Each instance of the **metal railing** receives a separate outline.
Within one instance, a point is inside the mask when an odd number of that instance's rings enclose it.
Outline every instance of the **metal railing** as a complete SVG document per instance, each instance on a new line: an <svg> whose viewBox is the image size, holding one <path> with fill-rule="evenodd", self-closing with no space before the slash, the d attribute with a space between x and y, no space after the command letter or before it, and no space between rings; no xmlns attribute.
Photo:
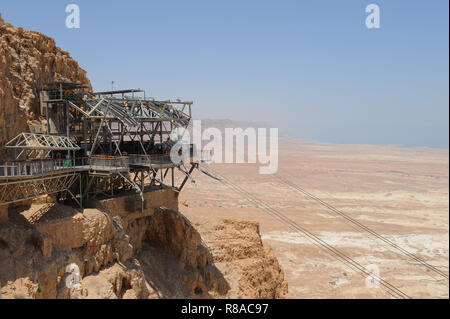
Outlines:
<svg viewBox="0 0 450 319"><path fill-rule="evenodd" d="M87 164L90 170L116 172L120 172L129 171L129 166L130 164L129 157L123 156L107 156L95 155L87 160Z"/></svg>
<svg viewBox="0 0 450 319"><path fill-rule="evenodd" d="M0 177L29 177L63 171L68 170L73 170L75 167L75 162L71 159L44 159L40 160L18 161L7 161L0 164Z"/></svg>
<svg viewBox="0 0 450 319"><path fill-rule="evenodd" d="M170 156L170 155L166 154L144 155L133 154L132 156L130 153L129 158L129 163L130 165L141 166L149 166L152 164L168 164L172 163Z"/></svg>
<svg viewBox="0 0 450 319"><path fill-rule="evenodd" d="M79 169L88 169L92 171L104 171L119 172L129 171L129 166L146 166L171 164L173 163L169 154L142 155L134 154L127 156L111 156L95 155L90 158L58 159L49 159L18 161L7 161L0 163L0 177L11 178L30 177L53 173L57 172L74 170ZM211 156L209 152L201 151L201 161L209 161ZM190 161L196 159L191 156Z"/></svg>
<svg viewBox="0 0 450 319"><path fill-rule="evenodd" d="M129 154L129 164L137 166L149 166L153 164L169 164L173 163L174 164L169 154L139 155L141 154ZM188 161L192 163L195 162L203 162L210 163L212 160L211 150L201 150L199 153L194 150L190 149L188 157Z"/></svg>

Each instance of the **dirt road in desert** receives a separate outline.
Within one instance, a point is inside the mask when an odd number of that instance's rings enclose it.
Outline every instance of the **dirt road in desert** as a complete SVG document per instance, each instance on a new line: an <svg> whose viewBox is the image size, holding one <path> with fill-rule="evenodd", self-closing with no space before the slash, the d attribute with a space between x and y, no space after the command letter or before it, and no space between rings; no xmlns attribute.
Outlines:
<svg viewBox="0 0 450 319"><path fill-rule="evenodd" d="M325 144L295 139L280 139L279 166L279 175L301 187L447 274L449 265L449 149L405 148L389 146ZM240 218L258 221L263 239L270 243L285 273L289 286L289 294L295 298L391 298L383 288L368 288L365 278L298 233L294 232L239 194L232 191L223 184L195 171L196 185L188 183L180 196L180 210L201 229L201 225L223 218ZM247 190L365 267L378 267L380 276L413 298L449 298L449 281L442 277L364 231L288 186L272 175L259 175L257 164L212 164L212 168Z"/></svg>

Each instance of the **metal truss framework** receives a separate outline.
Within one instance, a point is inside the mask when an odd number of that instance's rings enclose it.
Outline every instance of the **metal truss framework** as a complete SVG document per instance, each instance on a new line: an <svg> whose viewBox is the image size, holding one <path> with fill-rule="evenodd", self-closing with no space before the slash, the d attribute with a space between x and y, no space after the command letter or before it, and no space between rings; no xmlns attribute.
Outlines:
<svg viewBox="0 0 450 319"><path fill-rule="evenodd" d="M103 98L99 100L85 100L85 104L89 112L87 113L70 101L70 105L80 112L91 123L85 123L87 126L84 137L78 142L86 144L87 137L91 139L90 148L90 153L93 154L98 150L104 153L121 154L121 147L124 142L130 142L137 143L140 147L139 153L146 154L151 152L151 146L154 142L157 135L160 142L163 142L163 135L167 136L173 132L174 128L186 129L190 121L190 115L183 110L192 102L179 102L182 103L187 103L181 108L174 107L176 102L167 101L163 102L157 101L126 100L121 102L113 98ZM101 115L91 115L97 112L101 113ZM109 149L104 149L104 145L108 145ZM99 120L99 124L94 121Z"/></svg>
<svg viewBox="0 0 450 319"><path fill-rule="evenodd" d="M160 187L170 188L177 192L181 192L188 179L191 179L195 184L195 181L191 175L194 169L198 167L198 163L191 163L191 166L189 170L183 165L184 169L177 166L178 170L182 172L185 176L183 180L179 186L175 186L175 176L174 167L159 168L147 167L134 168L131 172L134 173L134 181L143 191L148 185L149 187L157 185L162 186ZM170 171L171 181L167 182L167 180ZM147 177L150 183L144 184Z"/></svg>
<svg viewBox="0 0 450 319"><path fill-rule="evenodd" d="M55 151L59 150L64 151L73 151L78 150L81 148L68 138L69 137L54 135L49 135L30 133L21 133L10 141L5 145L6 148L17 149L40 150Z"/></svg>
<svg viewBox="0 0 450 319"><path fill-rule="evenodd" d="M40 178L28 179L10 182L0 182L0 205L8 204L36 198L36 197L48 194L53 194L66 191L69 192L71 187L80 176L79 172L59 175L49 176ZM69 194L76 200L72 193Z"/></svg>
<svg viewBox="0 0 450 319"><path fill-rule="evenodd" d="M177 192L181 191L188 179L194 180L190 175L198 163L193 163L190 169L171 161L169 154L174 144L168 137L177 129L186 129L190 123L192 102L177 100L165 100L145 99L145 91L137 90L128 90L91 93L85 85L73 83L52 83L41 91L41 116L45 116L47 121L47 134L22 133L7 143L6 148L21 151L16 160L23 155L39 157L39 163L11 164L2 165L5 179L0 181L0 205L31 199L40 195L56 193L68 193L82 206L83 201L101 194L109 197L122 192L137 192L143 201L143 192L157 187L170 188ZM183 172L184 178L180 186L176 187L174 183L174 170ZM62 161L63 165L50 165L42 159L46 157L58 161ZM69 191L79 176L79 191ZM144 99L134 96L137 92L144 92ZM172 179L171 183L165 181L169 171ZM126 165L119 164L126 160Z"/></svg>
<svg viewBox="0 0 450 319"><path fill-rule="evenodd" d="M192 102L179 100L173 101L169 100L161 101L151 99L131 98L123 95L127 92L143 92L138 90L125 90L109 92L91 93L85 92L73 94L69 100L61 96L54 96L54 91L46 94L54 97L43 101L45 106L47 121L51 120L59 129L56 133L68 136L83 149L85 155L90 156L94 154L122 155L122 152L148 155L155 151L153 147L155 143L166 143L170 134L176 129L186 129L190 123ZM122 99L113 95L122 93ZM46 130L51 130L48 124ZM129 145L134 145L130 150Z"/></svg>

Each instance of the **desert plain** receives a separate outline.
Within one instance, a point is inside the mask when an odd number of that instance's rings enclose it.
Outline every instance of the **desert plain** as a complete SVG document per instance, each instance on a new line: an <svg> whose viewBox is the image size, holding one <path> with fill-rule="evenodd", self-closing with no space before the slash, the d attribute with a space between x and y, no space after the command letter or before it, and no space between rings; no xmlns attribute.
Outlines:
<svg viewBox="0 0 450 319"><path fill-rule="evenodd" d="M435 149L416 147L330 144L294 138L282 137L279 142L279 165L277 175L261 175L258 170L259 164L210 164L212 169L237 184L362 265L371 269L377 267L379 276L412 298L449 298L449 281L409 257L282 182L280 176L304 189L413 254L447 274L449 265L449 149ZM271 245L280 263L289 286L289 297L294 298L393 298L383 286L367 285L367 278L358 273L300 234L289 229L287 225L274 218L239 193L235 192L224 184L197 171L194 175L195 183L189 182L180 194L180 209L194 224L200 232L213 222L225 218L240 218L259 222L262 239ZM202 234L207 245L209 238Z"/></svg>

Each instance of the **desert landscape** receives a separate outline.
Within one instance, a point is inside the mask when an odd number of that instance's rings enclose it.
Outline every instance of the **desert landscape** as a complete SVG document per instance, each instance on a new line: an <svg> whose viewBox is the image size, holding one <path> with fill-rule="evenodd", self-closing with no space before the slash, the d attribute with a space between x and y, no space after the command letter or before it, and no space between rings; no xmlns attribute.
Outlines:
<svg viewBox="0 0 450 319"><path fill-rule="evenodd" d="M327 144L285 137L280 139L279 164L278 175L292 182L342 211L432 265L448 274L449 251L449 158L447 149L407 148L391 146ZM196 173L196 184L189 183L180 197L180 208L201 232L210 224L222 218L240 218L259 221L262 238L272 246L283 270L289 286L289 295L294 298L391 298L382 288L367 288L364 278L298 233L290 231L288 227L251 203L245 197L206 175ZM413 298L448 298L449 286L448 280L423 266L376 238L281 182L276 175L259 175L256 164L211 164L213 169L283 213L328 243L342 251L365 266L377 264L381 277Z"/></svg>
<svg viewBox="0 0 450 319"><path fill-rule="evenodd" d="M253 201L230 188L223 181L212 178L215 172L230 180L364 267L379 270L379 276L411 298L449 298L449 148L432 148L324 143L291 137L284 134L279 140L278 170L276 174L259 175L259 164L191 163L192 178L186 178L186 173L177 175L171 186L156 179L160 175L141 174L141 189L137 183L138 171L128 169L118 176L115 167L107 167L111 188L99 188L91 198L81 191L83 178L79 176L79 185L70 185L74 191L81 187L78 199L89 199L80 206L67 195L69 185L51 193L46 189L37 195L22 197L29 189L26 182L22 189L11 187L17 182L8 179L6 163L3 180L4 193L18 197L0 204L0 298L5 299L30 298L95 298L108 299L191 298L394 298L385 288L368 286L367 279L305 236L269 214ZM48 82L76 82L89 91L92 87L86 73L68 53L56 46L54 38L7 23L0 18L0 155L8 160L13 157L3 145L22 132L45 133L47 121L41 112L39 90ZM305 190L412 254L436 268L437 272L350 222L337 213L306 196L299 189ZM250 127L271 127L268 123L205 120L203 128ZM86 176L98 174L94 164L84 168L64 164L59 170L83 169ZM40 181L45 186L40 171L18 181ZM80 278L74 286L70 279L74 270L66 267L75 264ZM79 115L81 110L87 116L103 103L103 97L88 114L78 107L71 115ZM159 163L161 168L181 170L182 165L174 166L170 163ZM100 122L96 140L105 120L92 116L93 123ZM151 111L163 122L159 107ZM172 109L172 121L179 120L179 114ZM60 174L55 169L44 173L50 176ZM143 141L154 147L153 138ZM60 200L61 193L66 193L65 201ZM188 182L177 189L184 178ZM128 107L126 103L120 106L120 111ZM213 172L210 177L201 170Z"/></svg>

